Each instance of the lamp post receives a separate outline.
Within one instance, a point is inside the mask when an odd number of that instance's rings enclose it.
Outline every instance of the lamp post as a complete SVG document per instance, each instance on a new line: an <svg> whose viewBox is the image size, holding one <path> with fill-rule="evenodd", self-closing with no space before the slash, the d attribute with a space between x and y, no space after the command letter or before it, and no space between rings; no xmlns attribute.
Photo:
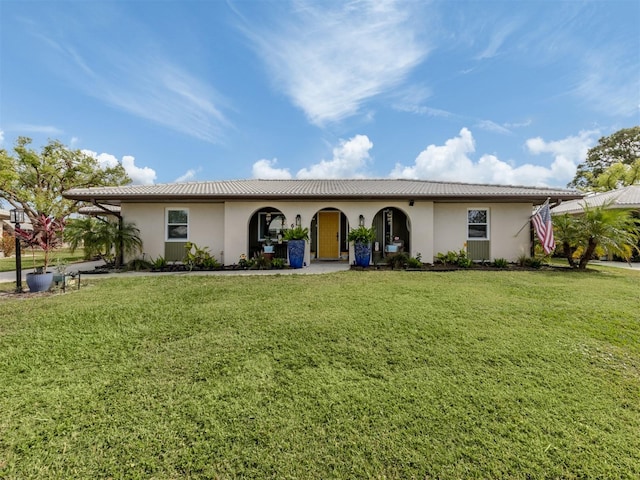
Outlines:
<svg viewBox="0 0 640 480"><path fill-rule="evenodd" d="M10 212L10 222L15 225L14 233L15 239L16 261L16 293L23 293L22 284L21 252L20 240L15 230L16 229L20 228L20 224L25 222L25 214L23 209L11 209Z"/></svg>

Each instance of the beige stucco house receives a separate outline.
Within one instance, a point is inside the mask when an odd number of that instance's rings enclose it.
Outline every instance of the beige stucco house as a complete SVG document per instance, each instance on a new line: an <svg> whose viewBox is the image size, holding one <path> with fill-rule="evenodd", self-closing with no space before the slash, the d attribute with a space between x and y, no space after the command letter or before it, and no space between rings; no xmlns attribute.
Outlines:
<svg viewBox="0 0 640 480"><path fill-rule="evenodd" d="M147 258L165 257L169 262L182 260L186 241L208 247L220 262L227 265L237 263L241 255L252 255L260 251L266 239L270 238L276 246L276 256L286 257L286 244L280 241L281 230L297 225L309 228L311 238L306 247L305 260L307 264L319 260L341 260L353 263L354 253L346 238L349 229L362 225L375 227L374 260L382 259L397 244L414 257L419 253L424 261L430 262L437 253L466 248L474 260L505 258L512 261L530 252L531 234L527 224L534 207L549 199L553 202L580 198L581 194L571 190L515 186L485 185L407 180L374 179L360 180L238 180L74 189L65 193L65 197L104 207L119 207L123 221L135 223L140 230Z"/></svg>

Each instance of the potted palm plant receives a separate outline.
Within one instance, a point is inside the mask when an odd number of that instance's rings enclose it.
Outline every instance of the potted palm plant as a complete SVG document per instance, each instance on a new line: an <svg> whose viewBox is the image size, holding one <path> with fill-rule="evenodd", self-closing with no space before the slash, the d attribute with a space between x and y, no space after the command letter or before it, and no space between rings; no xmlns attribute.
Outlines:
<svg viewBox="0 0 640 480"><path fill-rule="evenodd" d="M62 234L65 223L63 219L56 219L43 214L41 214L32 221L33 230L29 231L18 228L15 229L15 235L32 249L32 255L34 268L34 272L26 274L26 281L30 292L48 291L53 281L53 272L48 272L52 252L62 245ZM44 253L43 266L36 266L35 257L35 248L41 249Z"/></svg>
<svg viewBox="0 0 640 480"><path fill-rule="evenodd" d="M287 241L287 248L289 259L289 264L291 268L302 268L304 260L305 248L305 241L309 241L309 228L297 226L293 228L285 230L283 238Z"/></svg>
<svg viewBox="0 0 640 480"><path fill-rule="evenodd" d="M356 266L366 267L370 265L371 251L371 244L376 238L374 227L368 228L364 226L359 226L358 228L352 229L349 232L347 237L348 241L354 243L355 259Z"/></svg>

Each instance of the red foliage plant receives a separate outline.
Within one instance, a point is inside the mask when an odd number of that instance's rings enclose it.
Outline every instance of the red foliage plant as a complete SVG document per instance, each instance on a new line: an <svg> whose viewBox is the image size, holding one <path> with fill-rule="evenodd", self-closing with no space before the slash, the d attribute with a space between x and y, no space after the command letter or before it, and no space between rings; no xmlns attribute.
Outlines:
<svg viewBox="0 0 640 480"><path fill-rule="evenodd" d="M50 257L51 252L63 245L62 233L65 227L65 223L64 219L55 219L41 213L32 223L33 227L32 231L15 228L15 235L27 246L33 249L40 248L44 253L44 265L41 271L46 272L49 265ZM35 256L34 258L34 269L35 267Z"/></svg>

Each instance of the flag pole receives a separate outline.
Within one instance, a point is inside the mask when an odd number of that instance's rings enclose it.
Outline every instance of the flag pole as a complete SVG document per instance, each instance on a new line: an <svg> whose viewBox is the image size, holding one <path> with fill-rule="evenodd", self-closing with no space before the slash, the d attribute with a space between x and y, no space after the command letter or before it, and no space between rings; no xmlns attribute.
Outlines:
<svg viewBox="0 0 640 480"><path fill-rule="evenodd" d="M540 209L544 207L544 205L549 203L550 201L550 197L548 197L544 203L531 215L530 215L528 219L524 224L513 237L517 237L526 226L530 224L531 220L531 219Z"/></svg>

